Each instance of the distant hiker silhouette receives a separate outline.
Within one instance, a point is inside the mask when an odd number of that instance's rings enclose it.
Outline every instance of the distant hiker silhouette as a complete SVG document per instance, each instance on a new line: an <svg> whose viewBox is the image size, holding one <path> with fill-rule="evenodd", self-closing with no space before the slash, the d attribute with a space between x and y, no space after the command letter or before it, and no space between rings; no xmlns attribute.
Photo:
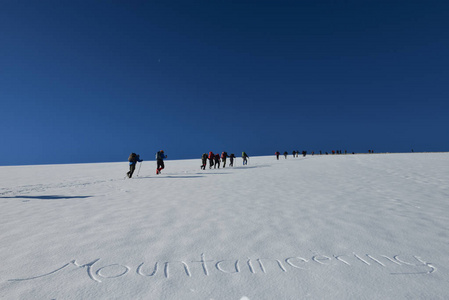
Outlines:
<svg viewBox="0 0 449 300"><path fill-rule="evenodd" d="M156 173L157 175L161 174L161 169L162 171L165 167L163 159L164 159L168 156L165 155L163 150L161 150L156 153L157 167Z"/></svg>
<svg viewBox="0 0 449 300"><path fill-rule="evenodd" d="M203 153L202 158L202 162L201 169L205 170L207 163L207 159L208 157L206 153Z"/></svg>
<svg viewBox="0 0 449 300"><path fill-rule="evenodd" d="M245 153L247 152L242 152L243 165L247 165L248 161L246 160L250 157Z"/></svg>
<svg viewBox="0 0 449 300"><path fill-rule="evenodd" d="M223 153L222 151L221 157L223 164L223 168L225 168L226 164L226 160L228 156L227 152L225 150Z"/></svg>
<svg viewBox="0 0 449 300"><path fill-rule="evenodd" d="M280 152L276 151L275 153L277 161L278 159L279 161Z"/></svg>
<svg viewBox="0 0 449 300"><path fill-rule="evenodd" d="M232 167L233 167L235 155L232 153L231 154L229 157L230 158L230 162L229 166Z"/></svg>
<svg viewBox="0 0 449 300"><path fill-rule="evenodd" d="M208 155L210 170L214 165L215 156L212 151L209 152L209 157Z"/></svg>
<svg viewBox="0 0 449 300"><path fill-rule="evenodd" d="M218 165L218 168L220 168L220 155L217 153L214 158L214 164L215 162L214 166L214 170Z"/></svg>

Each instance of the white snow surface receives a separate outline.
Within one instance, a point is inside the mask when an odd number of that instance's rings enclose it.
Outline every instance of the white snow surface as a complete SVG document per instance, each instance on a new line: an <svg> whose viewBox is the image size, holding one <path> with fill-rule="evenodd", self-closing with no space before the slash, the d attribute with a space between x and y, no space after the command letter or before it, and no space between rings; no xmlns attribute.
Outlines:
<svg viewBox="0 0 449 300"><path fill-rule="evenodd" d="M200 170L201 160L166 160L166 167L162 175L155 175L156 161L143 161L138 178L138 166L133 179L123 179L129 167L127 162L117 163L0 167L0 299L313 299L448 299L449 292L449 153L411 153L405 154L338 155L311 156L276 160L274 156L251 157L248 166L242 166L242 159L238 158L235 167Z"/></svg>

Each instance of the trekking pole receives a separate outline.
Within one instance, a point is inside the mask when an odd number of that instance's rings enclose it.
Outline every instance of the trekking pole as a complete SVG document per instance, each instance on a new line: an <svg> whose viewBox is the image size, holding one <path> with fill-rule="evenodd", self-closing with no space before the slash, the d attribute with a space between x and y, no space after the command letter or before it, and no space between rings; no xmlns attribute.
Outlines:
<svg viewBox="0 0 449 300"><path fill-rule="evenodd" d="M139 176L140 170L142 163L141 161L139 164L139 168L137 174L137 178Z"/></svg>

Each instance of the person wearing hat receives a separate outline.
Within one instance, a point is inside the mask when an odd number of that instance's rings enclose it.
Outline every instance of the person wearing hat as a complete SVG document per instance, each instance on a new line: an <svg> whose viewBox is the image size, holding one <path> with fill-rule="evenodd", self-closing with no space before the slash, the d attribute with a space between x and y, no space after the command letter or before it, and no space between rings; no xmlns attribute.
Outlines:
<svg viewBox="0 0 449 300"><path fill-rule="evenodd" d="M167 156L165 155L163 150L161 150L157 152L156 157L157 162L157 166L156 175L161 174L161 170L165 168L163 158L164 160Z"/></svg>

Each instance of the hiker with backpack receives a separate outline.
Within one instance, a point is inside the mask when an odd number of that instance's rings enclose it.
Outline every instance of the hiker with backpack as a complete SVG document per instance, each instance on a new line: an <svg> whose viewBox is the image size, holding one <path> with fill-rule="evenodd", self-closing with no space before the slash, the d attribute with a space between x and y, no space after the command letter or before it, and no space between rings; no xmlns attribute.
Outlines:
<svg viewBox="0 0 449 300"><path fill-rule="evenodd" d="M275 153L277 161L278 159L279 161L280 152L276 151Z"/></svg>
<svg viewBox="0 0 449 300"><path fill-rule="evenodd" d="M162 171L165 167L163 159L167 158L167 156L165 155L163 150L161 150L156 153L157 167L156 173L157 175L161 174L161 169Z"/></svg>
<svg viewBox="0 0 449 300"><path fill-rule="evenodd" d="M202 158L202 164L201 169L205 170L206 165L207 163L207 159L208 157L206 153L203 153Z"/></svg>
<svg viewBox="0 0 449 300"><path fill-rule="evenodd" d="M134 173L137 162L141 162L144 161L140 159L140 155L138 155L135 153L131 153L128 159L129 163L130 170L127 172L127 176L128 178L132 178L133 173Z"/></svg>
<svg viewBox="0 0 449 300"><path fill-rule="evenodd" d="M286 150L283 154L285 158L286 159L287 159L288 153Z"/></svg>
<svg viewBox="0 0 449 300"><path fill-rule="evenodd" d="M242 152L243 165L247 165L248 161L246 160L250 157L245 153L247 152Z"/></svg>
<svg viewBox="0 0 449 300"><path fill-rule="evenodd" d="M235 156L232 152L231 155L228 157L230 158L230 162L229 166L232 167L233 167L234 160Z"/></svg>
<svg viewBox="0 0 449 300"><path fill-rule="evenodd" d="M215 154L214 161L214 170L217 166L217 164L219 169L220 167L220 156L217 152L217 154Z"/></svg>
<svg viewBox="0 0 449 300"><path fill-rule="evenodd" d="M221 157L223 165L223 168L225 168L226 162L226 158L227 160L228 155L226 151L224 151L223 153L222 151Z"/></svg>
<svg viewBox="0 0 449 300"><path fill-rule="evenodd" d="M209 152L209 157L208 155L210 170L214 165L215 156L212 151Z"/></svg>

